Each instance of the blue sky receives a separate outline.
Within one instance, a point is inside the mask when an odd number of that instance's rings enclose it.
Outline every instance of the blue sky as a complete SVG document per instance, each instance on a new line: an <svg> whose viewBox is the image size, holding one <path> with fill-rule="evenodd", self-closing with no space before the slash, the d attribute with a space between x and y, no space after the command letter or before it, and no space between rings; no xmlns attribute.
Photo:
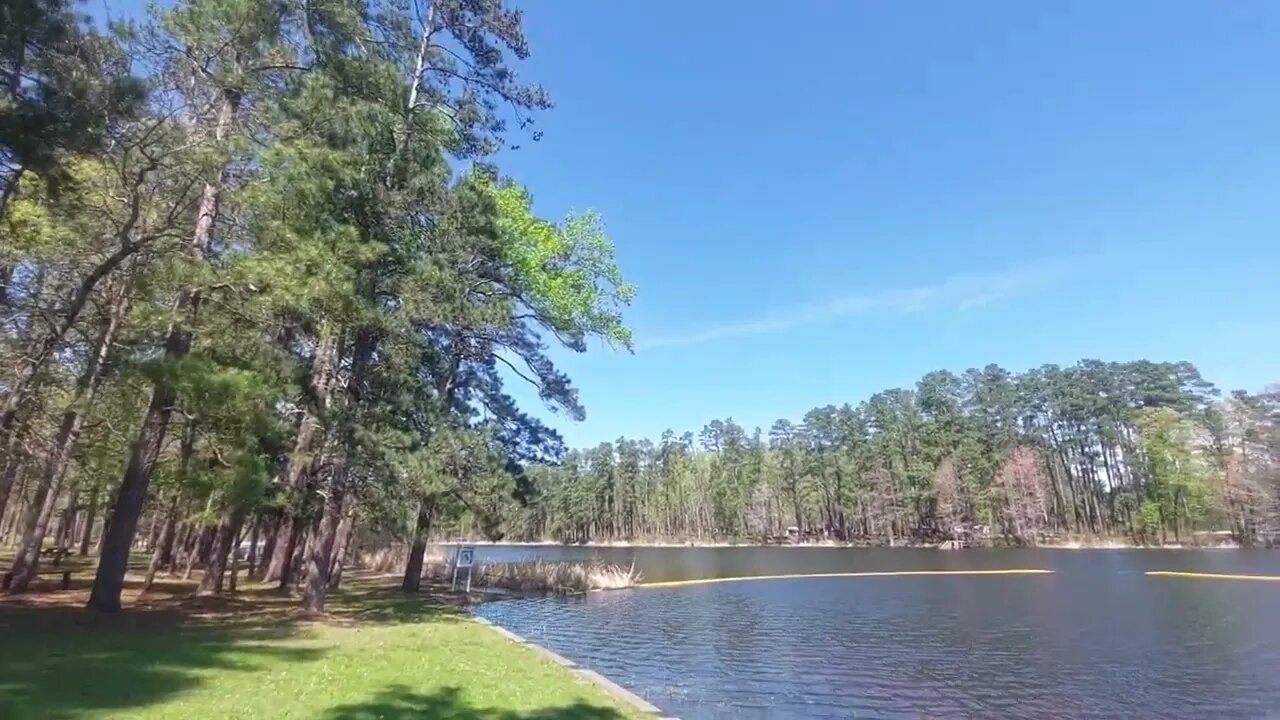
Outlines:
<svg viewBox="0 0 1280 720"><path fill-rule="evenodd" d="M1256 389L1280 379L1280 221L1280 4L1263 2L817 2L524 0L526 27L533 56L519 71L550 90L558 106L537 119L546 137L500 157L502 168L534 191L537 211L549 217L591 207L604 214L624 272L639 288L627 318L637 337L634 355L594 346L588 354L555 353L579 387L589 415L583 424L542 412L573 446L686 430L729 416L751 429L828 403L857 402L882 389L913 385L925 372L997 363L1013 370L1083 358L1193 360L1220 387ZM524 406L539 408L535 394L516 389ZM108 0L117 13L134 2Z"/></svg>
<svg viewBox="0 0 1280 720"><path fill-rule="evenodd" d="M1280 61L1280 4L1258 2L986 3L854 2L609 2L559 0L524 4L533 56L521 72L550 89L558 107L538 120L546 138L503 157L503 167L530 187L545 215L593 206L605 216L624 271L640 290L627 316L638 340L635 355L594 348L587 355L559 358L580 388L588 413L586 422L552 421L573 445L700 428L708 420L730 416L750 428L827 403L856 402L883 388L909 386L930 369L962 369L994 362L1014 370L1083 358L1192 360L1218 385L1253 389L1280 379L1280 242L1280 90L1274 80Z"/></svg>

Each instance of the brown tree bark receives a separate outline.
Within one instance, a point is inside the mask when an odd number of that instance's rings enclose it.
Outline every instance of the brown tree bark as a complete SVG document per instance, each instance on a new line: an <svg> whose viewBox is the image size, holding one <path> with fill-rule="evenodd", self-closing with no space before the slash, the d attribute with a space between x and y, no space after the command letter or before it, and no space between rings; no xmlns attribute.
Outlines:
<svg viewBox="0 0 1280 720"><path fill-rule="evenodd" d="M170 575L175 574L180 553L184 551L188 544L191 531L191 524L187 522L180 522L177 529L175 542L173 547L173 551L170 555L163 569Z"/></svg>
<svg viewBox="0 0 1280 720"><path fill-rule="evenodd" d="M222 593L229 554L239 549L233 547L238 537L246 515L246 509L238 503L234 503L222 511L212 544L208 562L197 591L197 595L209 595Z"/></svg>
<svg viewBox="0 0 1280 720"><path fill-rule="evenodd" d="M107 531L88 607L103 612L117 612L120 608L120 599L130 551L150 481L166 432L177 393L169 381L162 379L155 383L147 412L133 447ZM195 228L187 247L190 259L202 263L218 210L228 168L225 163L204 187L199 204ZM190 321L199 303L199 288L188 286L181 289L175 308L176 319L169 331L164 354L167 361L174 362L185 358L191 349L193 332L183 324ZM235 90L223 89L215 132L215 141L220 145L230 130L240 107L240 94Z"/></svg>
<svg viewBox="0 0 1280 720"><path fill-rule="evenodd" d="M289 520L280 527L288 529L286 541L281 543L277 537L270 563L264 578L268 582L279 581L282 588L287 587L292 579L288 561L293 556L307 520L305 511L308 481L307 472L320 423L319 413L327 406L332 376L337 358L337 335L327 326L321 329L312 366L310 382L312 399L304 405L293 448L282 474L282 484L291 501L285 515Z"/></svg>
<svg viewBox="0 0 1280 720"><path fill-rule="evenodd" d="M333 464L333 469L329 472L321 518L308 551L307 575L302 605L305 611L311 613L323 613L328 589L328 573L338 526L344 511L343 507L348 481L352 475L352 438L345 433ZM369 328L360 328L354 334L350 381L347 388L352 406L356 409L356 422L366 391L365 384L376 341L375 332Z"/></svg>
<svg viewBox="0 0 1280 720"><path fill-rule="evenodd" d="M94 525L96 521L100 491L97 487L90 487L90 494L80 538L78 554L82 558L88 555L91 543Z"/></svg>
<svg viewBox="0 0 1280 720"><path fill-rule="evenodd" d="M271 524L267 532L260 557L259 565L255 571L251 571L251 578L255 579L259 576L264 575L264 571L268 562L274 557L274 553L278 538L284 527L283 513L276 513L271 520Z"/></svg>
<svg viewBox="0 0 1280 720"><path fill-rule="evenodd" d="M249 537L249 546L246 560L248 577L252 578L257 564L258 552L257 546L258 546L261 523L261 520L255 520L252 525ZM232 590L234 591L234 573Z"/></svg>
<svg viewBox="0 0 1280 720"><path fill-rule="evenodd" d="M205 525L200 527L191 542L186 558L186 565L183 578L189 580L192 576L195 565L207 558L216 533L216 525Z"/></svg>
<svg viewBox="0 0 1280 720"><path fill-rule="evenodd" d="M329 584L330 563L332 556L339 525L342 519L345 478L333 477L330 481L319 526L308 553L302 608L309 613L323 613Z"/></svg>
<svg viewBox="0 0 1280 720"><path fill-rule="evenodd" d="M419 505L415 526L413 542L410 549L409 556L402 582L402 591L407 592L419 592L424 564L424 558L433 517L436 498L435 494L429 494Z"/></svg>
<svg viewBox="0 0 1280 720"><path fill-rule="evenodd" d="M74 487L59 518L58 525L53 537L55 547L66 548L70 545L70 538L74 524L75 516L79 513L80 493L79 482Z"/></svg>
<svg viewBox="0 0 1280 720"><path fill-rule="evenodd" d="M4 517L19 470L27 459L22 451L22 444L25 434L25 428L22 428L12 434L2 448L3 454L0 458L1 467L0 472L0 518Z"/></svg>
<svg viewBox="0 0 1280 720"><path fill-rule="evenodd" d="M338 535L330 565L328 585L328 590L333 591L339 589L344 568L354 534L355 508L354 498L349 495L345 503L346 508L338 530Z"/></svg>
<svg viewBox="0 0 1280 720"><path fill-rule="evenodd" d="M149 565L143 587L144 592L152 587L156 575L161 568L173 564L173 550L176 537L179 496L175 493L167 506L164 515L164 522L161 533L161 537L152 551Z"/></svg>
<svg viewBox="0 0 1280 720"><path fill-rule="evenodd" d="M78 440L86 417L93 404L101 379L101 371L122 318L125 307L124 299L119 299L114 305L95 342L95 347L77 381L74 394L64 412L37 487L32 513L24 529L21 549L15 557L11 570L10 593L24 592L37 573L40 554L47 529L57 503L59 488L66 473L70 450ZM74 497L66 512L73 512Z"/></svg>
<svg viewBox="0 0 1280 720"><path fill-rule="evenodd" d="M264 579L269 582L277 581L280 589L287 589L292 585L296 569L299 565L298 556L305 540L307 518L301 510L296 510L291 518L286 519L281 531L285 533L284 543L277 543L270 567Z"/></svg>

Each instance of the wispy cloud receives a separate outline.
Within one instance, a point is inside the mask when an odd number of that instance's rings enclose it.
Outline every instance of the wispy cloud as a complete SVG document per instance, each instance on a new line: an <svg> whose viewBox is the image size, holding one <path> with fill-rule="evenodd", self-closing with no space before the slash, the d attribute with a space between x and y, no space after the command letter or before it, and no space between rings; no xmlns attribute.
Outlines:
<svg viewBox="0 0 1280 720"><path fill-rule="evenodd" d="M695 345L726 339L773 334L801 327L875 313L914 313L938 310L970 310L1048 285L1079 265L1078 259L1049 258L989 274L957 275L929 285L891 289L869 294L841 297L819 304L786 308L757 318L727 323L685 333L638 340L637 347L644 349Z"/></svg>

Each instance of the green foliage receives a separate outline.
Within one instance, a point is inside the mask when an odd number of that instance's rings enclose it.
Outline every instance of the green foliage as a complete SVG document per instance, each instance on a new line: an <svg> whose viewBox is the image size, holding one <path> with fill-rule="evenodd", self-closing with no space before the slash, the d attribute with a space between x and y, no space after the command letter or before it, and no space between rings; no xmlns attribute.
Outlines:
<svg viewBox="0 0 1280 720"><path fill-rule="evenodd" d="M5 9L0 55L7 93L0 101L0 157L6 164L0 257L0 473L28 492L47 459L67 458L68 487L90 486L119 498L111 512L113 528L181 526L186 558L206 555L194 538L238 538L254 526L314 529L350 519L407 536L419 503L430 499L440 519L498 538L521 504L535 501L526 466L562 456L560 437L517 407L504 383L529 381L548 405L580 418L583 409L569 378L547 356L551 343L582 352L592 337L629 349L631 338L620 313L635 291L622 279L600 217L592 212L553 223L534 214L530 193L489 165L472 164L503 145L510 119L523 131L550 102L540 87L519 83L510 63L528 56L518 14L495 2L440 0L424 16L401 4L337 0L320 6L252 0L186 0L152 9L149 19L98 37L59 0L25 0ZM67 407L85 422L74 434L54 432ZM103 564L122 570L118 537ZM3 480L0 513L14 513L7 497L13 483Z"/></svg>
<svg viewBox="0 0 1280 720"><path fill-rule="evenodd" d="M1141 439L1140 445L1147 465L1147 498L1140 511L1145 529L1158 528L1162 535L1166 529L1172 529L1176 536L1185 528L1202 519L1208 511L1210 501L1208 484L1210 476L1209 459L1202 453L1195 452L1193 443L1196 429L1191 422L1170 407L1142 409L1136 413ZM1152 525L1148 516L1149 506L1153 506L1161 523Z"/></svg>
<svg viewBox="0 0 1280 720"><path fill-rule="evenodd" d="M613 245L605 235L601 218L594 212L570 216L558 225L539 218L532 211L532 198L528 191L511 181L495 186L483 178L480 185L493 195L497 210L502 256L512 272L509 287L516 299L526 306L574 349L584 351L583 336L597 335L609 342L630 349L632 333L623 325L619 307L629 303L634 295L634 287L624 281L613 257Z"/></svg>
<svg viewBox="0 0 1280 720"><path fill-rule="evenodd" d="M9 0L0 7L0 152L5 175L0 180L4 199L8 201L23 172L34 172L56 187L68 178L64 164L69 155L101 152L112 123L136 113L143 98L143 85L129 74L129 62L116 44L92 30L87 21L73 12L73 4L62 0ZM0 219L5 205L0 202Z"/></svg>
<svg viewBox="0 0 1280 720"><path fill-rule="evenodd" d="M710 422L697 436L665 433L659 443L623 439L569 455L565 463L532 471L537 501L511 524L524 536L584 540L594 538L732 538L776 536L792 525L810 536L873 542L911 538L924 542L985 533L1019 543L1033 543L1056 534L1130 534L1158 543L1166 532L1180 536L1220 521L1223 450L1207 446L1201 419L1212 419L1212 389L1187 363L1105 363L1087 360L1066 369L1050 365L1017 375L993 365L959 374L942 371L927 374L914 390L896 389L878 393L857 406L825 406L810 410L799 424L780 419L771 426L767 441L729 420ZM1233 493L1254 509L1264 496L1247 483Z"/></svg>

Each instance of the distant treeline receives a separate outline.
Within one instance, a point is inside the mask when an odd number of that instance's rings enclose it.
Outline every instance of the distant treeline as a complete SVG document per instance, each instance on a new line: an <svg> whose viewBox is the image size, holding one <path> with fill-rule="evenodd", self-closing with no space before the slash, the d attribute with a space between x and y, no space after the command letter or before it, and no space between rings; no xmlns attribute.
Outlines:
<svg viewBox="0 0 1280 720"><path fill-rule="evenodd" d="M570 454L563 464L533 468L523 508L512 511L504 527L511 538L570 541L633 539L757 539L787 534L869 542L967 540L1031 544L1066 535L1124 537L1147 543L1186 541L1196 531L1229 530L1240 543L1272 542L1280 528L1280 392L1221 394L1189 363L1083 361L1069 367L1049 365L1017 375L994 364L958 375L947 371L930 372L912 389L886 390L859 404L829 405L811 410L800 421L778 420L768 430L743 428L731 419L712 421L697 434L666 432L657 441L622 439Z"/></svg>

